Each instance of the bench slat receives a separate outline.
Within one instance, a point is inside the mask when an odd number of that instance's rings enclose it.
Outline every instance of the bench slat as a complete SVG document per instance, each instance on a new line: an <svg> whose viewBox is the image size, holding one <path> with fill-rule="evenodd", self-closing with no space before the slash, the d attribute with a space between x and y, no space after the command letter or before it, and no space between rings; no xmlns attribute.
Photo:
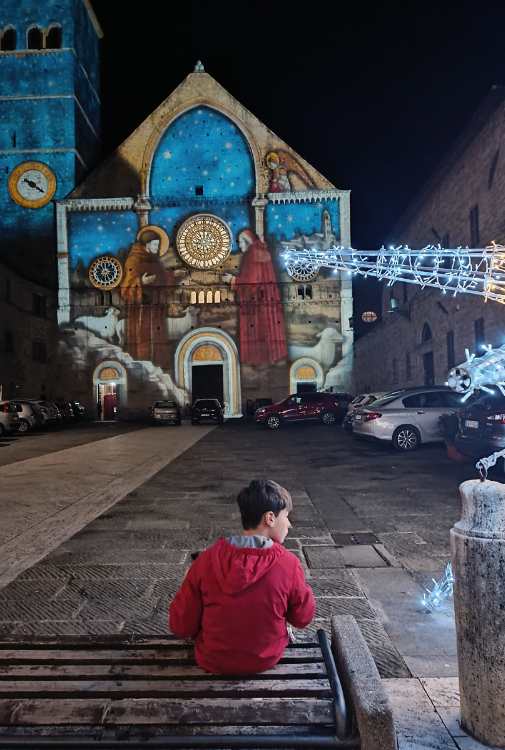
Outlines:
<svg viewBox="0 0 505 750"><path fill-rule="evenodd" d="M128 679L155 679L160 678L203 679L214 679L211 675L200 668L192 665L152 665L78 664L69 665L62 663L54 664L31 664L0 666L0 687L3 679L38 679L48 677L55 679L67 679L121 677ZM280 663L273 669L254 675L254 679L288 678L299 678L303 677L307 679L326 676L326 666L322 663Z"/></svg>
<svg viewBox="0 0 505 750"><path fill-rule="evenodd" d="M271 694L290 696L298 695L307 696L331 696L331 690L328 680L323 679L299 680L201 680L197 681L177 680L160 680L152 681L140 680L126 681L118 680L66 680L56 681L50 680L36 681L16 680L0 682L0 698L36 696L42 698L114 697L119 696L140 698L161 697L181 697L184 693L196 699L206 696L213 697L226 696L231 697L254 696L267 698Z"/></svg>
<svg viewBox="0 0 505 750"><path fill-rule="evenodd" d="M151 726L149 730L149 738L158 737L169 734L179 736L220 735L224 736L241 734L246 735L302 735L306 734L322 736L334 736L334 725L319 724L314 726L309 724L289 725L230 725L226 726L205 724L192 724L184 726L172 725L168 731L163 727ZM102 727L97 730L87 726L76 725L57 727L50 725L35 725L37 726L11 727L0 727L0 738L20 736L43 738L53 735L61 737L88 737L92 734L105 738L115 738L117 730ZM140 737L146 740L146 729L142 727L128 727L128 738Z"/></svg>
<svg viewBox="0 0 505 750"><path fill-rule="evenodd" d="M266 725L277 724L295 725L300 724L331 724L333 720L333 701L329 699L299 698L274 698L266 701L260 698L239 699L232 701L226 698L218 699L122 699L113 701L104 699L28 699L12 700L0 699L0 725L7 726L34 725L86 725L99 726L209 724L237 725L244 724Z"/></svg>
<svg viewBox="0 0 505 750"><path fill-rule="evenodd" d="M55 649L47 650L43 649L3 650L0 654L0 666L15 663L19 664L64 662L69 663L122 663L137 662L158 664L164 661L189 661L194 663L193 648L181 649L160 648L154 649L138 650L134 648L113 650L103 649L90 650L74 649ZM298 662L321 662L322 658L320 650L316 649L291 648L286 651L280 663Z"/></svg>

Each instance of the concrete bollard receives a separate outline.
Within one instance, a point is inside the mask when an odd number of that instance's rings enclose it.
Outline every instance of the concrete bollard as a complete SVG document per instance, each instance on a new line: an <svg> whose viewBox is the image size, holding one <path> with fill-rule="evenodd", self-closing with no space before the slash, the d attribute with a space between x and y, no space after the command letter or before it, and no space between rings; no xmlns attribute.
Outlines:
<svg viewBox="0 0 505 750"><path fill-rule="evenodd" d="M462 504L462 517L451 530L451 546L454 576L454 601L457 637L462 727L481 742L496 747L505 747L505 484L492 481L469 480L460 485Z"/></svg>

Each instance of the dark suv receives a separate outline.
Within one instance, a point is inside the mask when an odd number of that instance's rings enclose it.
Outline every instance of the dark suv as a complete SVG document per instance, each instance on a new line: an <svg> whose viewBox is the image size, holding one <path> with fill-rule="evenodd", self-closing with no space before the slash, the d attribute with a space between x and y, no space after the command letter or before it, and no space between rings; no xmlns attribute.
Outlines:
<svg viewBox="0 0 505 750"><path fill-rule="evenodd" d="M291 395L284 400L258 409L255 414L255 422L262 424L266 424L268 428L274 430L279 428L283 422L306 421L313 420L320 421L327 425L331 425L342 419L347 407L347 401L339 400L339 394L312 392Z"/></svg>
<svg viewBox="0 0 505 750"><path fill-rule="evenodd" d="M458 431L455 437L455 446L460 453L469 458L476 460L490 455L505 448L505 398L495 386L488 386L495 394L481 392L477 398L473 399L471 404L460 412L459 417Z"/></svg>
<svg viewBox="0 0 505 750"><path fill-rule="evenodd" d="M191 410L191 420L192 424L197 424L204 420L209 420L217 422L219 424L223 424L224 420L224 411L222 406L218 399L197 399L194 403Z"/></svg>

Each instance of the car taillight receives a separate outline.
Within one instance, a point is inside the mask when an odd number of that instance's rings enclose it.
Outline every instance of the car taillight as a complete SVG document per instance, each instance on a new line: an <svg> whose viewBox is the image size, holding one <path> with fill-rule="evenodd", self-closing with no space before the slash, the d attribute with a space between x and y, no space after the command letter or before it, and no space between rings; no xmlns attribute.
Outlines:
<svg viewBox="0 0 505 750"><path fill-rule="evenodd" d="M382 415L381 413L377 412L366 412L364 416L364 421L368 422L376 419L381 417Z"/></svg>
<svg viewBox="0 0 505 750"><path fill-rule="evenodd" d="M491 422L497 424L505 424L505 414L496 414L489 416L485 419L489 422Z"/></svg>

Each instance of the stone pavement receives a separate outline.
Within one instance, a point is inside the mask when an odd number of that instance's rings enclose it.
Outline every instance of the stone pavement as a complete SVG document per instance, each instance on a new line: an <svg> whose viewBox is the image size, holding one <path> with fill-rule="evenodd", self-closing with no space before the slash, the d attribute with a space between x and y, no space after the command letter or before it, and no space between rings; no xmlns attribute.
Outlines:
<svg viewBox="0 0 505 750"><path fill-rule="evenodd" d="M474 472L449 461L441 447L427 447L412 455L399 455L388 448L357 442L338 429L314 425L295 425L274 433L246 423L228 423L204 436L194 427L150 429L111 439L116 441L98 463L113 483L124 473L135 476L134 463L141 463L137 450L144 450L144 461L157 447L177 442L173 460L148 481L140 480L127 496L115 503L109 496L107 510L93 510L94 521L80 519L80 530L57 547L51 541L46 558L23 572L0 592L0 634L31 635L129 633L149 634L166 633L167 607L190 561L190 552L203 548L219 536L236 532L240 520L235 501L237 491L253 477L271 477L289 488L294 498L293 524L287 544L301 560L319 603L316 623L307 631L297 632L298 639L312 639L316 627L326 627L332 614L354 614L394 703L400 748L478 748L457 726L457 669L452 605L435 614L425 614L420 605L422 586L441 573L449 557L448 531L459 515L458 484ZM60 498L75 487L74 466L84 465L81 508L86 508L91 472L87 445L74 449L72 462L54 454L33 469L53 473L53 490L61 485ZM183 453L186 433L199 440ZM30 476L30 465L22 468Z"/></svg>

